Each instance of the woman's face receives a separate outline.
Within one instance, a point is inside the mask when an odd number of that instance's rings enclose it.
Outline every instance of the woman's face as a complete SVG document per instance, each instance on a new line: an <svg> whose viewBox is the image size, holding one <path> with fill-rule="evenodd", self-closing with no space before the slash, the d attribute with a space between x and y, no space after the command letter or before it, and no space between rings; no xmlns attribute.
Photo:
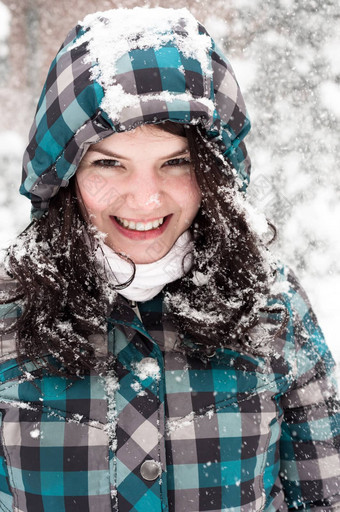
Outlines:
<svg viewBox="0 0 340 512"><path fill-rule="evenodd" d="M136 263L150 263L163 257L171 248L178 238L191 224L200 206L201 194L190 159L187 139L164 131L153 125L145 125L132 131L114 134L91 146L82 160L76 174L81 198L93 224L107 236L105 243L118 252L125 253Z"/></svg>

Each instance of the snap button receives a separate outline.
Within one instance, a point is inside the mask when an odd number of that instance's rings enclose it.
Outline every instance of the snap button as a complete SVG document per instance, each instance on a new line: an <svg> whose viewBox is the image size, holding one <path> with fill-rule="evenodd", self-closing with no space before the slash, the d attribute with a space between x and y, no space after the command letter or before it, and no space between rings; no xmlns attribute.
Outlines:
<svg viewBox="0 0 340 512"><path fill-rule="evenodd" d="M150 481L155 480L161 475L161 468L160 463L153 460L147 460L142 463L142 464L140 468L140 472L142 477L146 480Z"/></svg>

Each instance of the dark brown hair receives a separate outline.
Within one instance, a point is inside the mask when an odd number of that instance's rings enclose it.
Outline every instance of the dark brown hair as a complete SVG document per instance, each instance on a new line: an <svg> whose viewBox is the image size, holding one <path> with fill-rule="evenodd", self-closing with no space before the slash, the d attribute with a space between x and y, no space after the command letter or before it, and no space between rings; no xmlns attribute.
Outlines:
<svg viewBox="0 0 340 512"><path fill-rule="evenodd" d="M206 141L199 128L167 122L160 126L164 130L187 137L197 180L202 192L202 205L190 228L194 242L194 261L190 273L165 287L165 300L169 317L177 327L193 343L181 342L184 350L197 352L200 357L208 356L216 347L231 346L242 346L248 351L261 352L261 347L252 336L252 330L258 323L261 315L271 310L266 304L274 272L268 261L265 245L251 228L244 210L232 168L217 156L217 150L213 143ZM98 265L95 253L98 247L98 232L82 217L74 177L67 188L63 188L51 202L48 214L31 224L18 238L15 244L9 248L6 265L9 273L20 285L20 295L5 300L21 300L24 311L16 322L17 348L20 357L36 361L43 358L51 369L70 374L86 373L97 364L96 354L89 337L97 333L105 334L108 309L115 307L115 293L125 285L115 287L108 283ZM131 280L134 274L134 266L131 261ZM54 361L46 360L49 355Z"/></svg>
<svg viewBox="0 0 340 512"><path fill-rule="evenodd" d="M185 134L189 143L191 157L195 170L196 177L202 192L202 205L191 227L194 240L194 255L192 269L182 279L168 285L165 301L170 311L168 316L193 343L185 347L201 356L212 354L216 348L228 346L257 354L267 353L268 348L264 343L270 339L269 330L263 330L261 338L257 337L255 327L260 323L270 325L270 332L278 333L283 327L284 310L278 307L269 307L270 288L275 278L275 267L271 262L271 257L264 242L252 228L249 222L244 195L239 189L237 176L230 165L221 156L217 145L207 140L199 128L186 127ZM275 236L275 227L268 225L273 234L271 242ZM173 129L178 133L179 127L175 125Z"/></svg>

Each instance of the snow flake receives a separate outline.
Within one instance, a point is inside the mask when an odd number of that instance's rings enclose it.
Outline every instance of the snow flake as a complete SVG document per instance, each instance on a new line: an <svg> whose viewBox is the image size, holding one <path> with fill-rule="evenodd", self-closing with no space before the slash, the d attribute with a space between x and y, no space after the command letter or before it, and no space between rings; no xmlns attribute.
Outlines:
<svg viewBox="0 0 340 512"><path fill-rule="evenodd" d="M38 438L39 437L41 432L40 431L37 427L36 429L35 429L31 431L30 432L30 436L34 439Z"/></svg>
<svg viewBox="0 0 340 512"><path fill-rule="evenodd" d="M209 420L212 419L213 415L214 417L215 411L212 409L211 409L207 411L205 415L206 415L206 418L207 416Z"/></svg>

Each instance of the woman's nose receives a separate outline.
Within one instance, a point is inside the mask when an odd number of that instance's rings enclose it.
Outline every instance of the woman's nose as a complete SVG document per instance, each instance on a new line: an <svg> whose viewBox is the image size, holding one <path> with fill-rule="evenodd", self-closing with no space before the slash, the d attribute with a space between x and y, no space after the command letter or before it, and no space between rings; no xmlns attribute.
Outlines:
<svg viewBox="0 0 340 512"><path fill-rule="evenodd" d="M163 187L161 181L157 175L157 173L151 172L146 172L132 178L129 184L131 188L129 189L126 199L128 207L135 209L154 210L160 207L162 203L163 193Z"/></svg>

